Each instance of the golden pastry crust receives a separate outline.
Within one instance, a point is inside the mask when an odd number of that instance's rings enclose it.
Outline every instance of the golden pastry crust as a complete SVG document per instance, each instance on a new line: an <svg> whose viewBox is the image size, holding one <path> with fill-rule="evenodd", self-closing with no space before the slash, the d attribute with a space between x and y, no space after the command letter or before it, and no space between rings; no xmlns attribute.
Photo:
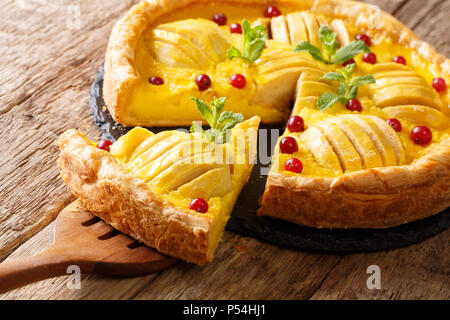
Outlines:
<svg viewBox="0 0 450 320"><path fill-rule="evenodd" d="M450 206L450 138L434 146L427 155L415 161L410 165L375 168L348 173L335 178L313 177L308 177L300 175L287 175L281 172L271 172L268 177L266 188L258 215L268 215L303 225L318 228L385 228L422 219L440 212L444 210Z"/></svg>
<svg viewBox="0 0 450 320"><path fill-rule="evenodd" d="M110 153L95 147L80 133L75 130L69 130L60 136L58 143L61 151L59 159L59 164L63 181L81 201L85 208L102 219L116 229L127 234L151 247L155 248L162 253L201 265L208 263L212 260L212 254L208 250L208 241L212 226L212 218L172 205L153 192L146 183L132 175L118 163Z"/></svg>
<svg viewBox="0 0 450 320"><path fill-rule="evenodd" d="M112 31L106 52L103 94L107 107L115 121L127 125L140 125L144 126L159 125L181 125L173 122L166 122L162 119L151 123L141 122L137 119L132 118L123 111L130 91L139 81L139 74L134 67L135 51L139 40L148 26L157 21L163 16L171 11L197 3L218 3L242 5L267 5L267 0L180 0L176 1L170 0L142 1L131 8L124 17L117 22ZM313 13L327 15L342 19L346 22L354 25L362 30L368 30L374 24L373 17L374 11L377 15L377 23L381 24L382 28L371 32L386 34L395 41L417 51L426 60L441 66L443 77L449 84L450 80L450 61L438 53L431 45L418 39L414 33L388 13L374 9L375 7L369 4L347 0L275 0L270 2L271 5L286 6L297 8L301 10L309 10ZM443 112L449 114L448 109Z"/></svg>

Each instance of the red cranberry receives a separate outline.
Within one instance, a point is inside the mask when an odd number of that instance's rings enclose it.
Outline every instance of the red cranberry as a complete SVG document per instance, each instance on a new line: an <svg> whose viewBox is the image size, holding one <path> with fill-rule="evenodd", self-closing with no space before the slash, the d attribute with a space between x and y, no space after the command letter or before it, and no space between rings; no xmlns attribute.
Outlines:
<svg viewBox="0 0 450 320"><path fill-rule="evenodd" d="M356 64L355 60L353 58L343 63L343 66L346 66L350 64Z"/></svg>
<svg viewBox="0 0 450 320"><path fill-rule="evenodd" d="M102 140L97 144L97 148L104 150L109 152L110 151L110 147L113 143L109 140Z"/></svg>
<svg viewBox="0 0 450 320"><path fill-rule="evenodd" d="M280 149L281 153L290 154L291 154L298 151L298 147L296 139L290 136L287 136L280 140Z"/></svg>
<svg viewBox="0 0 450 320"><path fill-rule="evenodd" d="M200 91L204 91L208 89L211 85L211 80L208 75L204 74L200 74L202 75L198 75L195 81Z"/></svg>
<svg viewBox="0 0 450 320"><path fill-rule="evenodd" d="M233 86L240 89L245 87L246 85L246 77L241 74L233 74L229 79L229 83Z"/></svg>
<svg viewBox="0 0 450 320"><path fill-rule="evenodd" d="M432 84L433 88L438 92L442 92L446 90L446 82L443 78L439 77L433 79Z"/></svg>
<svg viewBox="0 0 450 320"><path fill-rule="evenodd" d="M303 165L301 161L299 159L295 158L290 158L292 159L287 160L285 164L285 170L297 173L301 173L303 170Z"/></svg>
<svg viewBox="0 0 450 320"><path fill-rule="evenodd" d="M366 43L367 46L371 46L371 41L370 37L365 34L358 34L355 38L356 40L360 40Z"/></svg>
<svg viewBox="0 0 450 320"><path fill-rule="evenodd" d="M202 213L206 213L208 211L209 207L207 201L201 198L196 198L192 200L189 206L189 209Z"/></svg>
<svg viewBox="0 0 450 320"><path fill-rule="evenodd" d="M376 53L371 52L369 53L365 53L363 56L363 61L367 63L374 64L377 62L377 58L375 54Z"/></svg>
<svg viewBox="0 0 450 320"><path fill-rule="evenodd" d="M265 10L264 14L266 18L267 17L271 18L276 17L281 15L281 11L276 7L272 6L270 6Z"/></svg>
<svg viewBox="0 0 450 320"><path fill-rule="evenodd" d="M222 25L221 26L226 24L227 22L227 18L224 14L220 13L218 13L213 16L213 21L217 23L218 25Z"/></svg>
<svg viewBox="0 0 450 320"><path fill-rule="evenodd" d="M406 59L402 56L396 56L393 58L393 62L401 64L406 65Z"/></svg>
<svg viewBox="0 0 450 320"><path fill-rule="evenodd" d="M424 146L431 142L432 138L432 133L429 128L428 128L424 126L418 126L414 128L413 129L410 136L414 143Z"/></svg>
<svg viewBox="0 0 450 320"><path fill-rule="evenodd" d="M398 119L392 118L390 119L388 119L387 122L396 132L400 132L402 130L402 126L400 121Z"/></svg>
<svg viewBox="0 0 450 320"><path fill-rule="evenodd" d="M293 115L295 116L290 117L287 123L287 127L290 132L299 132L304 131L304 122L303 118L297 115Z"/></svg>
<svg viewBox="0 0 450 320"><path fill-rule="evenodd" d="M347 102L346 107L347 109L351 111L356 111L360 112L362 111L362 107L360 101L357 99L351 99Z"/></svg>
<svg viewBox="0 0 450 320"><path fill-rule="evenodd" d="M233 23L230 25L230 29L231 33L235 33L242 34L242 29L241 24L237 23Z"/></svg>
<svg viewBox="0 0 450 320"><path fill-rule="evenodd" d="M154 85L162 85L164 84L164 80L162 78L154 76L152 76L149 80L150 83Z"/></svg>

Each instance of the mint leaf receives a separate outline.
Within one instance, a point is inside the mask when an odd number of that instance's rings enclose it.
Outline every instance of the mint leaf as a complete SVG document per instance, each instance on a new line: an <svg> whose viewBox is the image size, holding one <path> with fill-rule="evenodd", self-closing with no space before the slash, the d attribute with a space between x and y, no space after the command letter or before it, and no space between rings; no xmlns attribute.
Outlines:
<svg viewBox="0 0 450 320"><path fill-rule="evenodd" d="M202 127L202 123L197 121L194 121L191 126L190 128L190 132L193 133L203 133L204 131Z"/></svg>
<svg viewBox="0 0 450 320"><path fill-rule="evenodd" d="M357 97L358 90L358 86L354 86L350 85L349 87L349 91L347 95L348 100L349 99L353 99Z"/></svg>
<svg viewBox="0 0 450 320"><path fill-rule="evenodd" d="M213 108L212 109L212 113L213 119L211 123L210 124L212 128L216 128L217 122L219 117L222 112L223 108L224 110L225 102L226 98L224 97L218 98L214 97L212 103L211 103Z"/></svg>
<svg viewBox="0 0 450 320"><path fill-rule="evenodd" d="M231 47L228 51L227 54L227 58L230 60L234 58L242 58L242 55L239 50L235 47Z"/></svg>
<svg viewBox="0 0 450 320"><path fill-rule="evenodd" d="M319 48L316 47L306 41L302 41L296 46L295 51L296 52L306 52L310 54L314 59L320 61L324 63L328 63L327 62L324 58Z"/></svg>
<svg viewBox="0 0 450 320"><path fill-rule="evenodd" d="M243 115L240 113L235 113L228 111L224 111L220 116L218 121L218 125L217 129L222 130L230 129L232 128L238 123L242 122L244 119Z"/></svg>
<svg viewBox="0 0 450 320"><path fill-rule="evenodd" d="M371 75L364 75L366 76L361 76L353 79L350 84L352 86L356 86L358 87L367 84L371 84L376 82L374 77Z"/></svg>
<svg viewBox="0 0 450 320"><path fill-rule="evenodd" d="M366 44L362 40L353 41L347 45L338 49L337 34L331 30L328 26L322 25L319 30L319 38L322 44L323 50L327 56L327 59L325 59L320 49L305 41L300 42L295 49L295 52L308 52L314 59L327 64L342 64L362 52L370 52L370 51Z"/></svg>
<svg viewBox="0 0 450 320"><path fill-rule="evenodd" d="M318 98L317 102L317 106L319 110L323 112L324 111L328 109L340 100L340 96L333 93L327 92L326 92Z"/></svg>
<svg viewBox="0 0 450 320"><path fill-rule="evenodd" d="M356 65L357 64L350 64L341 69L341 71L346 80L350 80L352 78Z"/></svg>
<svg viewBox="0 0 450 320"><path fill-rule="evenodd" d="M322 43L323 48L327 56L330 57L334 54L338 48L338 46L337 35L328 26L322 25L319 30L319 38Z"/></svg>
<svg viewBox="0 0 450 320"><path fill-rule="evenodd" d="M265 46L265 41L263 40L254 40L248 45L248 49L244 52L247 59L249 61L252 63L258 59L260 57Z"/></svg>
<svg viewBox="0 0 450 320"><path fill-rule="evenodd" d="M346 80L344 76L340 73L336 72L329 72L325 74L321 79L325 80L340 81L342 81L341 82Z"/></svg>
<svg viewBox="0 0 450 320"><path fill-rule="evenodd" d="M251 30L251 23L247 20L244 19L242 22L243 35L244 34L250 34ZM244 40L245 42L245 39Z"/></svg>
<svg viewBox="0 0 450 320"><path fill-rule="evenodd" d="M368 47L363 41L359 40L355 41L353 41L347 45L338 49L331 57L330 55L329 63L334 64L342 64L362 52L370 52L369 48Z"/></svg>
<svg viewBox="0 0 450 320"><path fill-rule="evenodd" d="M234 113L230 111L223 111L226 99L225 97L218 98L214 97L212 103L211 101L212 111L205 102L195 97L190 98L195 101L198 109L210 126L210 129L204 131L200 122L193 121L190 130L193 133L197 132L202 134L203 138L211 142L222 143L226 142L229 136L228 131L244 120L243 114L238 113Z"/></svg>
<svg viewBox="0 0 450 320"><path fill-rule="evenodd" d="M345 96L347 90L347 86L346 83L342 82L344 83L341 83L338 90L338 94L341 96Z"/></svg>
<svg viewBox="0 0 450 320"><path fill-rule="evenodd" d="M357 77L352 79L353 74L355 69L356 64L350 64L341 69L339 72L329 72L324 75L321 79L327 80L338 81L340 82L337 95L333 93L327 92L320 96L317 102L318 109L322 111L326 110L331 106L338 101L345 105L349 100L357 97L359 87L366 84L375 83L375 79L372 75L368 75Z"/></svg>
<svg viewBox="0 0 450 320"><path fill-rule="evenodd" d="M344 105L346 105L350 99L349 99L344 96L340 96L339 101Z"/></svg>
<svg viewBox="0 0 450 320"><path fill-rule="evenodd" d="M191 97L192 100L195 101L197 109L198 109L204 119L210 124L213 122L213 113L205 102L195 97Z"/></svg>
<svg viewBox="0 0 450 320"><path fill-rule="evenodd" d="M234 58L240 58L250 63L252 63L258 59L261 55L266 43L267 39L267 29L265 26L261 25L252 28L250 22L244 19L242 23L243 35L244 39L243 52L241 53L237 48L233 47L228 50L227 55L228 59L230 60Z"/></svg>

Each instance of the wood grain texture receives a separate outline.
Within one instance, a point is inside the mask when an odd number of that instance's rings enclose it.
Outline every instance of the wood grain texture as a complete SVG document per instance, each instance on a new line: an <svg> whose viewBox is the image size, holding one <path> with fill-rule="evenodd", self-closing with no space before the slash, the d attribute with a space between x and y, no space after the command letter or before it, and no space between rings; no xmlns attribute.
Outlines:
<svg viewBox="0 0 450 320"><path fill-rule="evenodd" d="M87 274L94 273L110 276L131 276L144 275L161 271L174 264L178 260L166 256L149 247L142 245L132 238L115 230L109 225L88 211L83 209L80 201L76 200L60 212L55 222L54 241L50 247L40 254L20 259L5 261L0 264L0 293L4 293L23 286L45 279L66 275L69 267L77 266L80 272ZM132 248L128 247L135 244L139 245Z"/></svg>
<svg viewBox="0 0 450 320"><path fill-rule="evenodd" d="M287 249L261 242L255 239L227 233L212 263L202 268L196 267L186 264L180 264L176 267L166 271L157 278L135 298L140 299L308 299L318 288L325 274L333 268L340 260L340 255L317 254L301 252Z"/></svg>
<svg viewBox="0 0 450 320"><path fill-rule="evenodd" d="M0 227L0 261L13 252L8 259L33 255L49 246L52 235L52 221L63 207L74 199L58 178L56 137L68 128L78 128L94 139L100 136L100 132L93 122L88 110L89 87L103 58L110 31L115 22L135 1L66 0L57 2L31 0L27 1L3 0L0 24L0 53L3 58L0 62L0 150ZM139 299L220 298L286 299L373 298L378 299L449 298L449 256L450 230L422 243L396 251L341 256L295 251L281 248L227 232L212 264L202 268L183 263L159 274L127 279L106 278L92 275L82 277L81 290L67 289L67 277L50 279L1 295L0 299ZM450 47L448 35L450 0L367 0L371 3L395 15L421 38L432 43L442 54L449 55ZM379 264L382 274L382 290L368 290L365 285L368 276L365 271L369 264Z"/></svg>
<svg viewBox="0 0 450 320"><path fill-rule="evenodd" d="M67 12L67 5L52 6L41 2L10 1L1 5L6 19L0 19L0 43L0 56L7 58L2 60L0 87L0 152L3 156L0 160L0 174L2 181L0 188L0 260L4 259L15 248L51 222L62 208L74 199L58 177L59 173L56 163L58 149L55 143L57 136L69 128L78 128L92 137L98 137L100 133L93 123L88 110L89 87L98 67L102 62L106 45L110 31L114 23L131 5L131 1L80 1L81 19L80 29L69 29L65 21L70 17ZM24 8L19 7L19 3L30 3ZM75 5L79 1L71 1Z"/></svg>
<svg viewBox="0 0 450 320"><path fill-rule="evenodd" d="M82 275L80 285L80 289L70 289L69 282L69 276L60 277L41 281L36 283L19 289L13 290L5 294L0 295L0 299L98 299L131 299L142 288L143 284L149 282L157 276L157 273L145 276L128 278L114 278L104 277L97 275ZM55 225L54 221L42 230L38 235L30 239L18 249L13 252L5 261L18 259L40 253L51 246Z"/></svg>
<svg viewBox="0 0 450 320"><path fill-rule="evenodd" d="M419 244L391 251L362 254L350 254L345 256L328 275L311 299L450 299L450 229L440 234ZM381 273L381 290L368 289L366 282L370 274L367 274L367 268L372 265L379 266Z"/></svg>

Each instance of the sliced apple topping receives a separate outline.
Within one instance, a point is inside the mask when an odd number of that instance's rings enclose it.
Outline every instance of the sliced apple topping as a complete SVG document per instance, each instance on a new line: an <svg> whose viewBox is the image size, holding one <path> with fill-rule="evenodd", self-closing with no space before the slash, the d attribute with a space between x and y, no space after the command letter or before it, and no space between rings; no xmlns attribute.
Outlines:
<svg viewBox="0 0 450 320"><path fill-rule="evenodd" d="M427 126L431 128L443 129L449 126L448 118L440 111L426 106L418 105L402 105L400 106L387 107L383 108L383 112L390 118L396 118L403 119L415 124L422 124Z"/></svg>
<svg viewBox="0 0 450 320"><path fill-rule="evenodd" d="M205 70L226 59L226 54L230 44L221 28L215 22L203 19L188 19L159 25L153 31L152 51L158 61L170 67L187 68L192 68L200 70Z"/></svg>
<svg viewBox="0 0 450 320"><path fill-rule="evenodd" d="M383 120L375 116L355 115L342 115L321 121L312 125L299 136L301 143L305 145L313 155L315 161L319 166L330 169L337 173L348 172L370 168L403 164L405 160L405 153L399 138L395 131Z"/></svg>
<svg viewBox="0 0 450 320"><path fill-rule="evenodd" d="M370 85L373 100L378 107L387 107L399 105L422 105L431 107L440 110L443 108L443 104L438 94L427 82L424 78L423 78L411 68L402 64L391 62L386 63L381 63L372 68L371 71L377 82Z"/></svg>
<svg viewBox="0 0 450 320"><path fill-rule="evenodd" d="M275 41L282 43L290 44L290 39L289 32L287 27L286 20L285 16L279 16L271 19L271 29L272 39Z"/></svg>

